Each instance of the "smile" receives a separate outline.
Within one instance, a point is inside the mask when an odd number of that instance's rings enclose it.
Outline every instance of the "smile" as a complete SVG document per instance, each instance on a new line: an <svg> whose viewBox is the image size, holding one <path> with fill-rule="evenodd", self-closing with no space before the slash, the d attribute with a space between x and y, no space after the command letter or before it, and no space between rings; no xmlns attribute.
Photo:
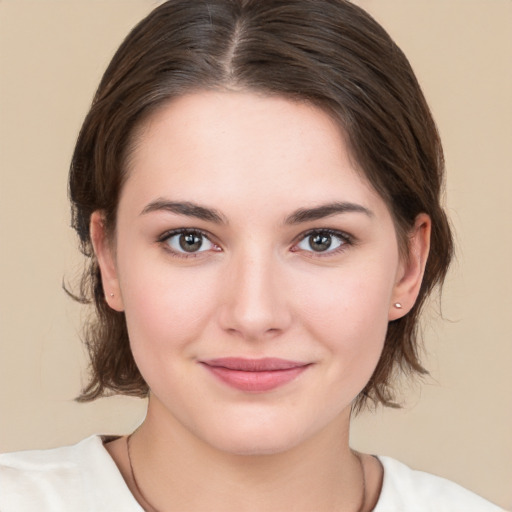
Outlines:
<svg viewBox="0 0 512 512"><path fill-rule="evenodd" d="M269 391L284 385L293 380L309 367L310 363L297 362L275 358L252 359L236 358L223 358L204 361L199 362L217 378L226 384L241 391L252 392L262 392Z"/></svg>

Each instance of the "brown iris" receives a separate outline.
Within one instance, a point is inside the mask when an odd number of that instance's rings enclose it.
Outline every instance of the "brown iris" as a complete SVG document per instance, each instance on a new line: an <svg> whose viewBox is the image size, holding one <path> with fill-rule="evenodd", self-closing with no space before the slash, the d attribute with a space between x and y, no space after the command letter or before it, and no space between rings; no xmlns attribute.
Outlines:
<svg viewBox="0 0 512 512"><path fill-rule="evenodd" d="M202 235L194 233L184 233L179 236L179 244L182 249L186 252L193 252L197 251L201 248L203 241Z"/></svg>
<svg viewBox="0 0 512 512"><path fill-rule="evenodd" d="M327 250L331 245L332 241L332 237L330 234L322 233L318 233L309 237L309 245L311 249L317 252L321 252Z"/></svg>

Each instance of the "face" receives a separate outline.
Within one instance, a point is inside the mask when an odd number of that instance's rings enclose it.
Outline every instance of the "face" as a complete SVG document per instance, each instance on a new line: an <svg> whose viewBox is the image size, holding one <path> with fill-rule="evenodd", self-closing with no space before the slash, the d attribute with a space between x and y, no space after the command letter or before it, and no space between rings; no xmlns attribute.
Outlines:
<svg viewBox="0 0 512 512"><path fill-rule="evenodd" d="M421 277L421 264L401 262L394 225L386 205L355 168L342 133L326 113L307 104L247 93L201 92L182 97L161 108L138 132L119 206L114 244L104 242L99 212L93 216L92 231L109 306L125 311L132 350L139 369L151 389L150 414L217 449L233 453L273 453L286 450L327 431L347 427L351 403L368 382L381 354L388 321L404 313L412 305ZM392 308L395 301L404 303L403 311Z"/></svg>

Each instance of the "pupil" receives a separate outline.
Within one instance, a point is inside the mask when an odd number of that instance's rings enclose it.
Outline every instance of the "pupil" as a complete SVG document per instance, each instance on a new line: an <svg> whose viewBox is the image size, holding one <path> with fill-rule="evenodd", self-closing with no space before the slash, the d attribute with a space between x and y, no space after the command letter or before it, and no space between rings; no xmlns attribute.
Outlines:
<svg viewBox="0 0 512 512"><path fill-rule="evenodd" d="M325 251L330 247L331 243L331 236L327 234L316 234L311 237L309 243L310 247L315 251Z"/></svg>
<svg viewBox="0 0 512 512"><path fill-rule="evenodd" d="M179 242L180 246L184 251L189 252L194 252L200 249L202 244L202 236L192 233L188 233L186 234L182 234L179 238Z"/></svg>

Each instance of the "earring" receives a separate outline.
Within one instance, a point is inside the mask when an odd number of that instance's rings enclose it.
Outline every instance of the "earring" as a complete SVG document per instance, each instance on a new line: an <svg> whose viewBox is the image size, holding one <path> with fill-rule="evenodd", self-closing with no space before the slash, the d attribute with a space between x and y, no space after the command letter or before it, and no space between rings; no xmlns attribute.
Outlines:
<svg viewBox="0 0 512 512"><path fill-rule="evenodd" d="M398 302L394 304L394 307L397 309L402 309L402 307L403 307L401 303Z"/></svg>
<svg viewBox="0 0 512 512"><path fill-rule="evenodd" d="M112 291L110 294L110 297L114 298L112 297L114 297L114 293Z"/></svg>

